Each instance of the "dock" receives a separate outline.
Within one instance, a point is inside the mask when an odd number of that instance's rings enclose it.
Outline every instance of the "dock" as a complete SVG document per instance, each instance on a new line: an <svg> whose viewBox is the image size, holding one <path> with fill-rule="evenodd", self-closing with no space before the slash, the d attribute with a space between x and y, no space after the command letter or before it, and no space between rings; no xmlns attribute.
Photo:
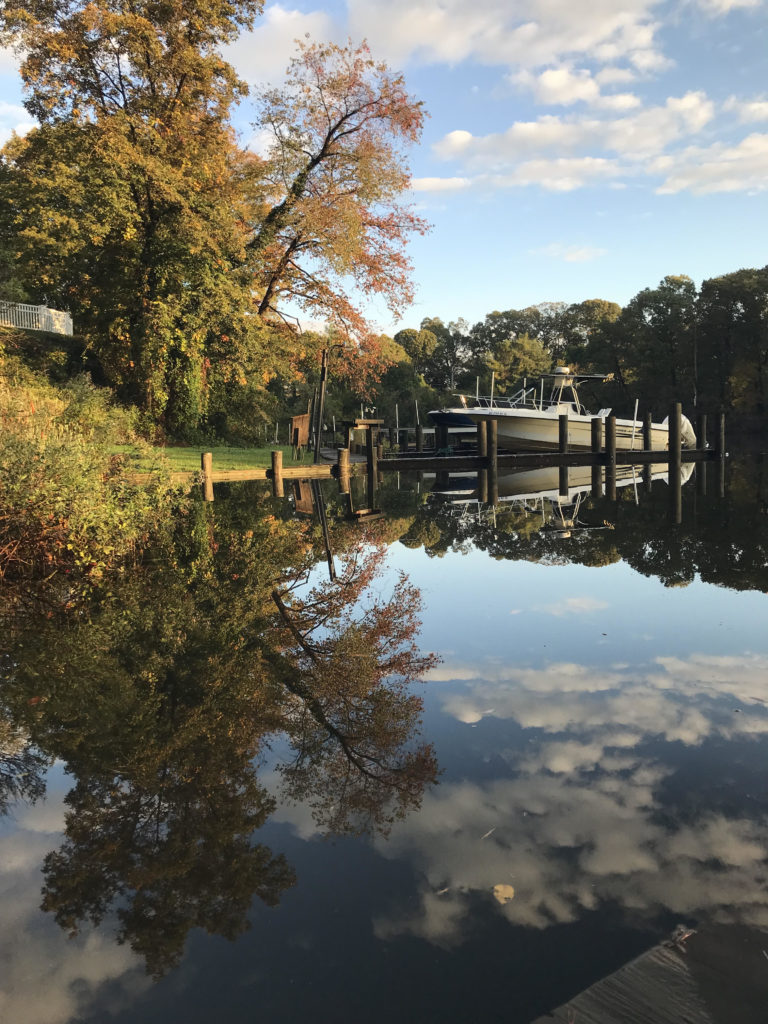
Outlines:
<svg viewBox="0 0 768 1024"><path fill-rule="evenodd" d="M768 1002L768 934L758 929L736 925L721 925L690 932L677 940L673 939L657 945L575 996L566 1003L535 1020L533 1024L684 1024L766 1024Z"/></svg>

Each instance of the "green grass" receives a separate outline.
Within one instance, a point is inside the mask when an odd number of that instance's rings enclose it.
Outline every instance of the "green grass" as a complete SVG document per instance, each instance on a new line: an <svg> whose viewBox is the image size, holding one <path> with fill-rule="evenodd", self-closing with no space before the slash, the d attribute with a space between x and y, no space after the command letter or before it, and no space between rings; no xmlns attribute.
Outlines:
<svg viewBox="0 0 768 1024"><path fill-rule="evenodd" d="M131 469L137 472L145 472L157 468L158 462L166 464L171 472L193 472L201 470L201 453L209 450L212 454L212 467L214 471L241 469L266 468L271 466L271 450L279 450L283 452L284 464L292 464L292 449L288 446L274 445L264 448L202 447L162 447L143 452L132 448L129 444L112 448L114 454L128 454ZM304 463L310 463L312 459L311 453L305 450L303 459Z"/></svg>

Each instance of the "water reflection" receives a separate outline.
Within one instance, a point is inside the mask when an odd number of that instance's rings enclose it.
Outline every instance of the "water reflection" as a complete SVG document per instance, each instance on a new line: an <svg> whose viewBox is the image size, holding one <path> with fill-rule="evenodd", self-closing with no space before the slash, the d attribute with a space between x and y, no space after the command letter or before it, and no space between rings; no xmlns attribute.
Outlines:
<svg viewBox="0 0 768 1024"><path fill-rule="evenodd" d="M7 606L0 708L0 804L8 833L0 839L10 945L5 1014L35 1024L89 1020L208 1019L227 965L228 1020L248 1020L256 1001L274 1021L293 1021L315 1011L318 985L343 1020L433 1019L507 1018L511 989L523 1023L665 936L676 923L738 922L768 929L768 799L763 782L768 726L768 651L763 604L768 556L768 482L764 467L732 464L725 501L693 479L683 490L682 524L670 527L665 481L629 480L613 501L584 490L546 495L518 491L515 499L463 514L420 481L385 476L376 499L388 515L361 528L333 483L323 489L325 523L317 518L318 488L301 488L277 502L255 487L233 487L212 505L191 503L140 563L80 594L68 586L34 589ZM152 987L132 973L138 961L157 977L183 961L171 978ZM193 929L239 940L223 952L211 939L188 940ZM551 529L566 497L575 507L570 529ZM52 920L80 937L67 946L52 939ZM422 702L412 683L429 682L421 741ZM441 651L438 665L421 648ZM413 983L392 986L408 970Z"/></svg>
<svg viewBox="0 0 768 1024"><path fill-rule="evenodd" d="M768 655L725 657L694 655L689 658L659 658L643 672L626 665L608 667L563 663L528 669L511 666L442 666L433 675L442 683L464 680L464 685L442 698L443 711L469 726L493 719L515 723L517 743L494 749L493 777L486 781L461 780L428 795L419 817L398 828L382 854L417 861L425 879L418 912L376 921L382 938L409 932L440 944L462 942L474 892L489 893L498 882L514 885L515 900L499 910L512 924L540 928L574 920L604 904L619 905L631 917L653 917L667 909L703 921L736 922L768 927L766 860L768 853L768 800L758 779L752 777L752 792L740 788L749 774L744 760L763 758L756 741L768 732ZM679 782L683 748L691 748L703 774Z"/></svg>
<svg viewBox="0 0 768 1024"><path fill-rule="evenodd" d="M418 804L424 787L435 779L436 763L430 746L417 743L421 702L411 687L434 662L416 647L420 601L418 591L402 577L387 596L377 590L384 552L358 532L340 537L338 579L310 584L319 549L313 526L274 514L250 515L245 529L238 506L192 504L174 530L155 539L151 558L57 606L50 591L44 616L16 609L5 660L2 696L5 719L0 777L5 807L17 799L37 800L44 792L43 768L60 760L74 781L65 798L64 841L44 858L43 906L69 934L114 915L117 941L129 945L156 977L178 964L188 932L195 927L233 939L248 926L248 911L255 896L272 907L296 878L284 856L253 840L277 804L258 777L272 737L283 736L292 751L281 765L283 800L309 801L322 828L355 833L383 831ZM46 596L43 583L36 592L39 605Z"/></svg>

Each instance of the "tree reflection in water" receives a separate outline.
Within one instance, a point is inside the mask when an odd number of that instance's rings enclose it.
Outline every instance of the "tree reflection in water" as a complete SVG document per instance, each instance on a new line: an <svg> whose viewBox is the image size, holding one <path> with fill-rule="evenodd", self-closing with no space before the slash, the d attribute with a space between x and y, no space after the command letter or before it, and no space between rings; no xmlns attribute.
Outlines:
<svg viewBox="0 0 768 1024"><path fill-rule="evenodd" d="M422 701L409 691L433 661L415 647L420 595L403 577L387 600L370 594L382 571L382 549L346 530L338 583L308 587L308 575L322 553L311 524L253 512L235 503L190 504L174 530L152 540L150 556L121 574L96 582L73 601L74 591L43 614L17 606L3 665L3 706L15 745L0 765L1 800L36 799L43 793L42 768L53 759L61 760L76 781L68 797L64 843L44 859L43 905L70 934L116 913L118 939L144 958L149 973L159 977L179 962L189 930L195 926L231 939L248 927L247 913L254 896L273 906L296 878L285 858L252 838L276 807L276 799L257 778L273 735L287 735L294 753L281 770L285 798L309 801L320 827L333 832L382 831L416 805L438 772L432 748L417 742Z"/></svg>

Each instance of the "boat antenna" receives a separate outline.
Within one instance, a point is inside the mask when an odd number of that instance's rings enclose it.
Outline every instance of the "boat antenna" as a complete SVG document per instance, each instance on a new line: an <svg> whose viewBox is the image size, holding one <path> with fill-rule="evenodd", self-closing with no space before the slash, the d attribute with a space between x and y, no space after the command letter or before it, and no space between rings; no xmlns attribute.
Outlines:
<svg viewBox="0 0 768 1024"><path fill-rule="evenodd" d="M480 405L479 404L479 382L480 378L478 375L476 378L476 404Z"/></svg>
<svg viewBox="0 0 768 1024"><path fill-rule="evenodd" d="M494 383L495 385L495 371L492 371L491 383L490 398L490 406L493 407Z"/></svg>

